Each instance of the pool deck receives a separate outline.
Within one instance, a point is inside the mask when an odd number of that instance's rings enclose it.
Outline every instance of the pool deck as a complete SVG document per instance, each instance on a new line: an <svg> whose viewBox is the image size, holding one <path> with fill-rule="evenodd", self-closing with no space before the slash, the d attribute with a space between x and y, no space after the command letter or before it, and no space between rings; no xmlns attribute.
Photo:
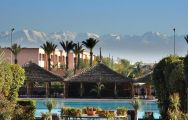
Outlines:
<svg viewBox="0 0 188 120"><path fill-rule="evenodd" d="M71 101L84 101L82 102L87 101L131 101L135 98L131 99L88 99L82 98L84 99L80 98L51 98L56 100ZM19 98L22 99L30 99L43 100L52 99L50 98ZM150 102L154 101L158 101L158 99L140 99L138 100L147 101L152 101Z"/></svg>

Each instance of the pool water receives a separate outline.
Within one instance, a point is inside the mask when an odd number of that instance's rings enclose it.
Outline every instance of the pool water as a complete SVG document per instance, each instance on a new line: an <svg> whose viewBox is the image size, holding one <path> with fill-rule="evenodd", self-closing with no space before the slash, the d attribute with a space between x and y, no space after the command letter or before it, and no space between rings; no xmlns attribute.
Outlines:
<svg viewBox="0 0 188 120"><path fill-rule="evenodd" d="M131 101L129 100L125 100L119 99L121 100L111 99L104 99L100 100L98 99L94 100L88 99L89 100L85 99L54 99L57 101L57 105L55 109L52 110L52 113L57 113L59 116L62 107L72 107L83 108L89 106L94 107L98 107L107 110L114 110L119 107L124 107L128 109L129 110L133 110L133 108L131 105ZM143 118L145 112L153 112L154 114L154 118L157 119L160 117L158 105L156 100L142 100L142 104L140 109L138 113L138 118ZM47 107L46 109L45 102L49 99L37 99L36 102L36 111L35 115L36 117L40 117L41 116L41 112L48 112Z"/></svg>

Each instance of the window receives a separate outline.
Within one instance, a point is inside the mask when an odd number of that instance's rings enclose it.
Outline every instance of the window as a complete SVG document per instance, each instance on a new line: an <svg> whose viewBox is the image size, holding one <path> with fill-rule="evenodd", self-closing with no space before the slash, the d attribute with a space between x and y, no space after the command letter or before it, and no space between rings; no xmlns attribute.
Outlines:
<svg viewBox="0 0 188 120"><path fill-rule="evenodd" d="M59 56L59 62L62 62L62 56Z"/></svg>
<svg viewBox="0 0 188 120"><path fill-rule="evenodd" d="M42 59L40 59L44 61L45 59L45 54L42 54Z"/></svg>

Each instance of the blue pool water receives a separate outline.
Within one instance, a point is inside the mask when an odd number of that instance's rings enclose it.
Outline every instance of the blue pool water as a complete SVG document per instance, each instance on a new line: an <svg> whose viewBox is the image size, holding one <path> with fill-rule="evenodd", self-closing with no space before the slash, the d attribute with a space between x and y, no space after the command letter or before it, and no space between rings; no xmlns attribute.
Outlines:
<svg viewBox="0 0 188 120"><path fill-rule="evenodd" d="M124 107L128 109L129 110L133 110L133 109L131 105L131 101L129 100L125 100L119 99L121 100L112 99L94 100L88 99L90 100L76 99L55 99L57 102L57 107L51 111L54 113L60 114L61 108L64 107L72 107L83 108L88 106L99 107L106 110L114 110L118 107ZM140 109L138 114L138 118L143 118L145 112L153 112L156 119L160 117L159 111L158 107L157 102L156 100L142 100L142 104L141 109ZM41 112L46 112L48 111L45 105L45 101L48 99L37 99L36 107L37 107L36 113L36 117L40 117L41 116Z"/></svg>

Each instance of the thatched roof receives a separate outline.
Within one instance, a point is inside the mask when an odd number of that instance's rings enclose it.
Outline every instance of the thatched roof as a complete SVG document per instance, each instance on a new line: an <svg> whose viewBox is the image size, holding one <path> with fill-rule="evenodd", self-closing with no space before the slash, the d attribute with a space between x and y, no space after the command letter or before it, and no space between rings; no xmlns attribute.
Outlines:
<svg viewBox="0 0 188 120"><path fill-rule="evenodd" d="M134 83L150 83L152 81L152 77L153 71L149 72L149 73L142 76L134 79Z"/></svg>
<svg viewBox="0 0 188 120"><path fill-rule="evenodd" d="M96 82L101 80L103 82L132 82L132 79L130 78L128 78L116 72L109 68L105 65L101 63L99 63L89 69L82 72L78 74L77 74L74 76L65 80L65 82Z"/></svg>
<svg viewBox="0 0 188 120"><path fill-rule="evenodd" d="M54 74L51 72L41 67L35 63L30 62L28 63L24 65L23 64L23 68L25 71L26 79L30 81L34 81L45 82L62 81L63 81L63 78Z"/></svg>

